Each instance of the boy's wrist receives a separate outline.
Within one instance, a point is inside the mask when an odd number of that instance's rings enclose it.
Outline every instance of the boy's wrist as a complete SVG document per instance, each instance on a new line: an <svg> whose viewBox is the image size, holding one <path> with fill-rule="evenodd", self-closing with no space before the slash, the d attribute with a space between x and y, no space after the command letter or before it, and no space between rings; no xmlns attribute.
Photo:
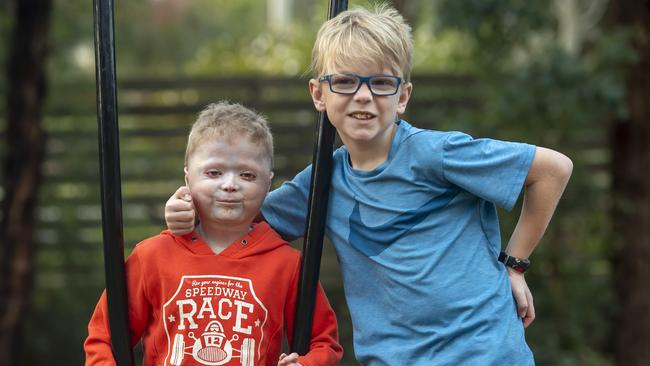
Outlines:
<svg viewBox="0 0 650 366"><path fill-rule="evenodd" d="M519 272L516 270L510 267L506 267L508 274L511 277L509 278L518 277L524 278L525 277L525 273Z"/></svg>
<svg viewBox="0 0 650 366"><path fill-rule="evenodd" d="M504 264L508 269L516 272L522 274L529 269L530 265L530 260L522 258L518 258L510 255L502 251L499 255L498 260Z"/></svg>

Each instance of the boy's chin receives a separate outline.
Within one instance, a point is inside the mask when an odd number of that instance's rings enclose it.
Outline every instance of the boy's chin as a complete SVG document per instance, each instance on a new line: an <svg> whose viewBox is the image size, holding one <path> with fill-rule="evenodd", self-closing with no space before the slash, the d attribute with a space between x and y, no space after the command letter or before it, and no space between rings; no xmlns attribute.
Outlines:
<svg viewBox="0 0 650 366"><path fill-rule="evenodd" d="M218 216L214 216L210 218L206 221L201 221L203 225L208 225L213 229L229 231L235 230L240 227L242 230L246 230L253 222L254 217L228 216L220 215Z"/></svg>
<svg viewBox="0 0 650 366"><path fill-rule="evenodd" d="M354 142L357 143L367 143L374 142L377 136L376 134L375 134L367 132L363 133L353 133L348 135L348 141Z"/></svg>

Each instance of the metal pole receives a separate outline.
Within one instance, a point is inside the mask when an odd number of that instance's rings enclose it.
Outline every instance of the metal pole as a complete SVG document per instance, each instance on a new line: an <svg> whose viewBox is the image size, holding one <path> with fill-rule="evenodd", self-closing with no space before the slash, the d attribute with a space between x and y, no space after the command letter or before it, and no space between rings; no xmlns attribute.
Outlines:
<svg viewBox="0 0 650 366"><path fill-rule="evenodd" d="M326 113L320 112L317 130L317 139L313 156L310 192L308 204L307 225L303 243L301 271L299 278L295 320L291 347L292 351L302 355L308 353L310 343L316 292L318 282L328 204L329 191L332 171L332 155L335 136L335 130L328 118ZM328 20L332 18L348 8L348 0L329 0Z"/></svg>
<svg viewBox="0 0 650 366"><path fill-rule="evenodd" d="M94 0L94 27L97 106L98 116L102 214L106 292L113 355L118 366L134 364L133 353L130 343L130 338L124 258L124 248L121 199L121 185L119 151L119 131L117 119L117 95L114 39L113 0Z"/></svg>

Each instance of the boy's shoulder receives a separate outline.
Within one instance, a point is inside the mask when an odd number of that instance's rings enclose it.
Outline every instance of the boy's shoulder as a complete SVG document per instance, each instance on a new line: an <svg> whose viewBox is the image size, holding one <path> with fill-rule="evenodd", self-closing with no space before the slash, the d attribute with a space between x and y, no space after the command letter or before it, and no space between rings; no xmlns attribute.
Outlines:
<svg viewBox="0 0 650 366"><path fill-rule="evenodd" d="M174 242L175 235L168 230L162 230L159 234L151 236L140 241L135 247L141 247L148 246L153 244L166 243L170 243Z"/></svg>
<svg viewBox="0 0 650 366"><path fill-rule="evenodd" d="M405 145L428 149L432 148L441 148L447 150L473 148L484 148L484 146L490 146L498 144L530 145L525 143L500 140L489 137L476 137L466 132L455 130L444 131L429 129L423 129L415 127L402 120L402 123L406 125L402 127L403 131L400 142Z"/></svg>
<svg viewBox="0 0 650 366"><path fill-rule="evenodd" d="M176 245L175 235L168 230L163 230L158 234L144 239L137 243L134 248L132 252L138 252L140 255L148 253L152 251L156 251L157 252Z"/></svg>
<svg viewBox="0 0 650 366"><path fill-rule="evenodd" d="M283 238L281 236L273 227L265 221L261 221L255 225L255 230L258 230L263 233L263 241L266 242L265 246L276 251L278 251L289 258L294 259L300 259L300 251L297 249L291 246L291 244Z"/></svg>
<svg viewBox="0 0 650 366"><path fill-rule="evenodd" d="M457 131L446 131L424 128L417 127L404 120L399 121L398 134L403 140L409 140L426 139L434 142L439 141L444 141L452 136L459 135L466 135L465 133Z"/></svg>
<svg viewBox="0 0 650 366"><path fill-rule="evenodd" d="M471 136L465 133L457 131L445 131L415 127L406 121L402 120L399 125L399 129L395 139L397 139L396 143L401 146L403 145L409 147L419 149L424 149L428 151L432 149L440 149L445 147L449 140L462 139L471 139Z"/></svg>

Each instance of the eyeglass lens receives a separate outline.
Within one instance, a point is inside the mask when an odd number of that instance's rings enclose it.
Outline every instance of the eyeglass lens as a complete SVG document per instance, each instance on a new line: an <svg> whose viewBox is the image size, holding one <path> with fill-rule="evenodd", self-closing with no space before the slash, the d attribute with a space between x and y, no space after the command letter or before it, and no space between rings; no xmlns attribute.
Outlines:
<svg viewBox="0 0 650 366"><path fill-rule="evenodd" d="M349 93L355 93L360 87L361 82L366 81L370 88L371 92L378 95L393 94L396 92L399 85L399 78L391 76L373 76L365 78L354 75L336 74L330 76L330 86L334 92Z"/></svg>

